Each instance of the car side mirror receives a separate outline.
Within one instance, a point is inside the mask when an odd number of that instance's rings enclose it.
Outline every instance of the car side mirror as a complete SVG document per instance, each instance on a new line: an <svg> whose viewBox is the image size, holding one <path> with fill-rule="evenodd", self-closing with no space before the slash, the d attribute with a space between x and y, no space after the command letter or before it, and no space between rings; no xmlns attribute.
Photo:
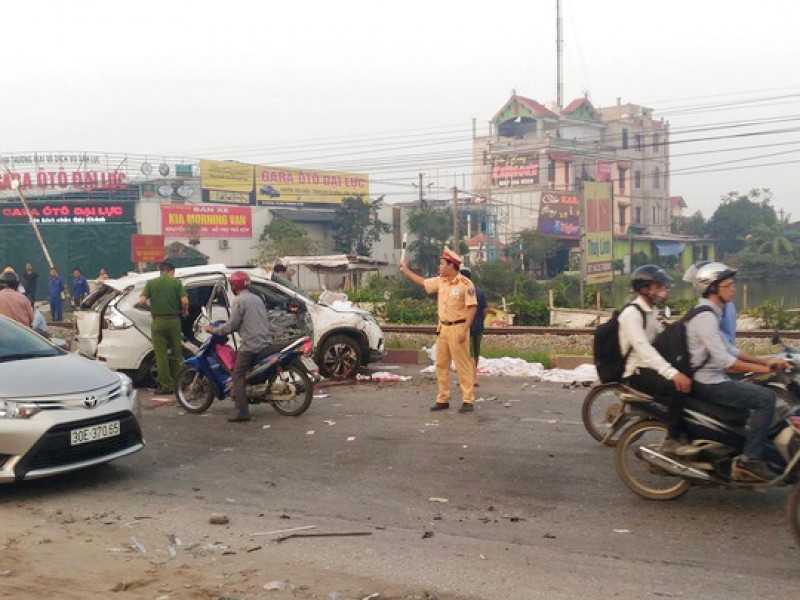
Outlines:
<svg viewBox="0 0 800 600"><path fill-rule="evenodd" d="M299 314L301 311L301 306L297 303L291 302L287 304L287 308L286 309L288 314Z"/></svg>

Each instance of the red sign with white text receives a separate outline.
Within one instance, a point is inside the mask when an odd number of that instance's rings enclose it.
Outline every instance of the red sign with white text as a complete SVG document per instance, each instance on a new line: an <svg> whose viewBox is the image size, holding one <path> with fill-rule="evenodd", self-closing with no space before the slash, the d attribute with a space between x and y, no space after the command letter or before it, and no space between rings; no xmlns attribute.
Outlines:
<svg viewBox="0 0 800 600"><path fill-rule="evenodd" d="M133 263L144 262L152 263L165 261L165 244L163 235L143 234L133 234L131 237L132 242L131 247L131 259Z"/></svg>
<svg viewBox="0 0 800 600"><path fill-rule="evenodd" d="M167 205L162 205L162 232L164 236L171 237L210 238L252 238L252 213L250 207L221 206Z"/></svg>

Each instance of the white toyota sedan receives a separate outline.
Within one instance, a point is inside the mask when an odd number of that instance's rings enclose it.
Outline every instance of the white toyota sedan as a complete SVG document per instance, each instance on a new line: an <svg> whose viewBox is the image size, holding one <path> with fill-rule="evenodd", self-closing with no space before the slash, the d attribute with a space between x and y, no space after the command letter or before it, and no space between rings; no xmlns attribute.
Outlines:
<svg viewBox="0 0 800 600"><path fill-rule="evenodd" d="M114 372L104 366L63 350L19 323L0 316L0 439L0 483L34 479L67 472L111 461L139 451L145 444L139 422L140 409L136 391L127 375Z"/></svg>

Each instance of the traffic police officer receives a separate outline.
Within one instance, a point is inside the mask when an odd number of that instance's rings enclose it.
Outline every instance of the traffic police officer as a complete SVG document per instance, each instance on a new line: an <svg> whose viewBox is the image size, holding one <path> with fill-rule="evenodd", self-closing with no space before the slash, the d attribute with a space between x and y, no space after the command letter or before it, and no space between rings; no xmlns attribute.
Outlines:
<svg viewBox="0 0 800 600"><path fill-rule="evenodd" d="M439 323L437 329L436 369L438 384L438 392L435 405L430 409L434 411L448 409L450 394L450 363L454 361L462 396L462 405L458 412L463 413L473 412L474 406L474 366L469 354L469 339L470 327L476 313L477 299L475 289L471 281L459 273L462 262L461 257L445 247L440 263L439 277L424 278L410 270L404 262L400 263L399 270L413 282L423 287L428 294L438 293L438 311Z"/></svg>

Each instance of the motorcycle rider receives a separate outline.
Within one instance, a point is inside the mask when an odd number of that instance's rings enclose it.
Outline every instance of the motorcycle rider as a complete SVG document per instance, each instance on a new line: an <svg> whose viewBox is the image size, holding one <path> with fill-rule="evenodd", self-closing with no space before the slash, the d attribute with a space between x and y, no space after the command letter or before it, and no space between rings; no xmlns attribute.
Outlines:
<svg viewBox="0 0 800 600"><path fill-rule="evenodd" d="M701 298L696 306L709 305L713 310L700 313L686 324L687 342L692 366L695 370L693 380L692 395L701 400L730 407L752 409L742 454L734 460L730 476L735 479L765 481L775 477L762 457L774 412L776 396L769 388L751 383L732 380L727 373L753 372L762 374L790 367L786 360L778 358L763 358L744 353L726 339L720 330L720 322L725 304L732 301L737 293L734 278L737 271L720 262L712 262L698 267L692 281L694 290Z"/></svg>
<svg viewBox="0 0 800 600"><path fill-rule="evenodd" d="M652 345L656 337L664 328L658 320L658 306L668 299L668 289L672 279L661 267L649 263L636 269L631 275L631 286L637 297L632 302L639 310L632 306L624 307L619 316L619 339L621 352L628 355L622 382L653 397L667 406L667 437L661 446L661 451L668 454L674 453L680 445L679 440L681 415L685 401L685 394L691 390L692 380L669 363Z"/></svg>
<svg viewBox="0 0 800 600"><path fill-rule="evenodd" d="M273 344L273 337L268 326L266 309L261 297L249 291L250 279L249 275L242 271L235 271L229 275L230 286L235 295L229 320L217 328L207 324L204 331L220 336L226 336L234 332L239 332L240 342L232 375L232 395L236 410L234 414L228 418L228 422L245 422L251 420L246 392L246 374L252 365L257 355Z"/></svg>

